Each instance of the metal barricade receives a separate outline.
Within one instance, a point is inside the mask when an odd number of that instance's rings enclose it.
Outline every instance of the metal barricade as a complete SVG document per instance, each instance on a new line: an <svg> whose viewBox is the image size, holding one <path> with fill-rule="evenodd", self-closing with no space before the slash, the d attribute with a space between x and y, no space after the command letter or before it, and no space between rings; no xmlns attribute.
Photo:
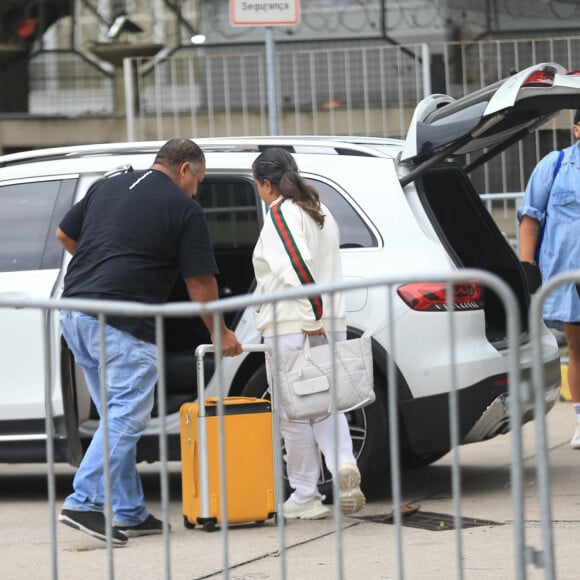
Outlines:
<svg viewBox="0 0 580 580"><path fill-rule="evenodd" d="M542 411L545 409L545 402L541 394L541 386L544 379L544 370L541 363L540 341L543 307L546 297L555 289L567 283L580 284L580 269L555 276L540 287L532 297L530 308L530 325L532 344L534 351L534 362L532 370L532 386L525 395L534 399L537 415L536 422L538 499L539 499L542 537L542 549L536 549L527 545L527 559L545 570L545 579L552 580L556 579L556 565L554 547L552 512L552 500L550 470L548 454L548 441L546 419Z"/></svg>
<svg viewBox="0 0 580 580"><path fill-rule="evenodd" d="M177 509L170 504L181 499L170 496L165 399L167 387L165 373L160 371L158 386L158 401L161 426L159 435L161 500L162 518L164 522L162 541L162 564L155 558L156 567L139 576L139 559L152 550L154 544L145 542L141 551L131 555L136 545L114 551L110 531L106 543L106 578L129 577L128 569L139 577L162 578L246 578L243 565L264 563L264 569L254 577L274 577L282 579L299 577L290 564L288 553L304 543L303 535L313 535L320 543L316 558L301 563L312 566L324 562L324 573L313 568L312 576L319 578L347 578L345 535L351 540L359 527L345 520L335 500L331 519L314 528L289 527L282 516L276 519L277 548L272 550L273 530L264 525L253 539L258 543L248 547L242 536L254 533L243 529L234 531L225 523L216 534L173 530L171 535L168 523ZM384 290L387 320L394 319L393 291L402 281L396 277L383 277L331 285L312 285L267 297L243 296L205 304L181 303L154 305L96 300L27 300L0 294L0 308L41 309L45 314L45 384L50 552L50 576L52 580L71 576L71 565L79 566L73 577L104 578L102 569L92 572L95 560L101 563L103 553L74 559L64 555L55 516L58 510L55 479L53 414L51 384L51 343L55 333L50 324L59 309L76 310L95 314L100 322L102 351L104 352L104 323L107 315L155 317L159 369L165 369L163 320L167 317L212 315L217 329L220 316L224 313L266 303L276 304L288 299L364 289ZM452 346L449 353L451 376L449 397L450 437L452 454L451 479L453 509L455 566L446 577L465 578L464 536L462 526L462 479L459 446L458 388L453 293L454 284L476 280L497 294L506 311L507 325L510 426L512 435L510 477L511 481L513 526L513 570L506 570L506 576L524 580L531 549L526 544L525 532L523 463L521 429L522 423L522 403L530 393L520 382L520 323L516 298L508 285L497 277L481 270L467 269L452 273L406 276L404 282L446 282L447 309L448 331ZM386 492L390 488L391 495L394 542L381 545L392 565L389 569L383 564L363 568L374 578L413 578L406 573L409 556L403 537L403 481L399 453L399 424L397 392L397 371L394 361L398 345L394 327L383 328L392 351L386 356L389 447L391 460L390 479L384 482ZM542 512L545 540L543 560L548 578L553 578L553 558L548 473L545 455L544 416L538 413L539 452L542 462L537 469L542 482ZM276 505L278 515L283 513L283 462L277 401L274 395L273 409L275 443ZM535 348L540 349L540 319L538 309L545 294L561 280L572 280L572 275L553 281L535 295L532 304L532 333ZM544 409L542 368L538 354L533 376L537 409ZM218 377L217 397L225 397L224 360L218 357L214 376ZM110 479L106 462L106 520L112 522ZM218 545L221 544L221 565L214 560ZM333 484L334 497L338 498L340 492L336 478ZM337 432L334 428L335 460L337 456ZM274 348L273 367L277 373L277 354ZM101 380L101 394L106 391L104 374ZM220 466L224 462L222 445L220 449ZM329 540L334 539L334 550L329 550ZM65 572L61 563L65 556L67 560ZM106 408L101 418L106 426ZM201 552L192 554L195 545ZM331 317L334 300L330 300ZM222 338L217 331L216 343Z"/></svg>

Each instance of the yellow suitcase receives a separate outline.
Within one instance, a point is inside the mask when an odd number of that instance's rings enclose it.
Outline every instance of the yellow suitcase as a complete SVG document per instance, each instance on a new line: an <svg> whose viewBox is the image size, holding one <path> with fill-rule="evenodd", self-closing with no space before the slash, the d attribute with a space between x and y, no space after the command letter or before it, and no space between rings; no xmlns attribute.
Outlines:
<svg viewBox="0 0 580 580"><path fill-rule="evenodd" d="M271 403L267 400L245 397L224 397L223 402L224 415L223 420L225 444L224 454L225 472L226 518L228 524L262 522L275 516L274 473ZM207 531L213 531L222 520L222 501L220 465L220 447L218 405L218 398L206 398L204 394L203 355L214 348L210 345L201 345L196 351L199 399L197 403L184 403L180 409L180 426L182 485L182 503L185 528L192 528L199 524ZM249 350L264 350L264 345L249 345Z"/></svg>

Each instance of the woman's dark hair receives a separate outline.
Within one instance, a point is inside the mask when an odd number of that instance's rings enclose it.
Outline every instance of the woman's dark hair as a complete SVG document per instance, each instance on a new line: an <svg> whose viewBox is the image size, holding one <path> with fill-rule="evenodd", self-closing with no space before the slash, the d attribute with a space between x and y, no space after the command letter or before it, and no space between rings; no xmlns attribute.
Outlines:
<svg viewBox="0 0 580 580"><path fill-rule="evenodd" d="M303 209L322 229L325 217L321 210L320 197L316 189L305 182L299 174L297 165L292 155L284 149L277 147L269 147L255 159L252 165L253 177L262 184L267 179L283 197L291 199Z"/></svg>

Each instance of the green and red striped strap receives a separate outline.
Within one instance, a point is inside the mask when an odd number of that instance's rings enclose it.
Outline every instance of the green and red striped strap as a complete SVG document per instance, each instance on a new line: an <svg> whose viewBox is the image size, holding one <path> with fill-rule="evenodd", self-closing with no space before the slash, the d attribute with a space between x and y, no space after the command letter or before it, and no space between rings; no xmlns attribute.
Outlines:
<svg viewBox="0 0 580 580"><path fill-rule="evenodd" d="M283 201L271 207L270 213L274 226L282 241L283 246L300 281L303 285L310 284L315 284L315 280L307 266L297 246L293 236L281 210ZM322 319L323 307L322 296L319 295L308 298L312 306L316 320Z"/></svg>

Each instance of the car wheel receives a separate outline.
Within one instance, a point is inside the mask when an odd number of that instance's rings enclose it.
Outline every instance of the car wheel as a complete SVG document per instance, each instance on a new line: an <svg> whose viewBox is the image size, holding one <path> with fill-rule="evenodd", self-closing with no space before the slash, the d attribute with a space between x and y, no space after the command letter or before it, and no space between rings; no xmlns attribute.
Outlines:
<svg viewBox="0 0 580 580"><path fill-rule="evenodd" d="M448 450L444 450L427 454L428 455L418 455L409 449L405 449L401 455L401 465L403 469L421 469L426 467L433 463L448 453Z"/></svg>
<svg viewBox="0 0 580 580"><path fill-rule="evenodd" d="M384 380L380 374L375 373L375 384L376 400L372 405L346 413L353 445L353 450L361 475L361 487L367 497L376 497L385 494L389 484L387 475L388 471L388 436L386 401L386 391L384 387ZM261 365L249 379L243 388L241 395L245 396L269 399L266 376L265 366ZM332 501L332 477L325 466L319 482L319 492L326 496L328 501ZM290 492L288 481L284 472L286 494Z"/></svg>

